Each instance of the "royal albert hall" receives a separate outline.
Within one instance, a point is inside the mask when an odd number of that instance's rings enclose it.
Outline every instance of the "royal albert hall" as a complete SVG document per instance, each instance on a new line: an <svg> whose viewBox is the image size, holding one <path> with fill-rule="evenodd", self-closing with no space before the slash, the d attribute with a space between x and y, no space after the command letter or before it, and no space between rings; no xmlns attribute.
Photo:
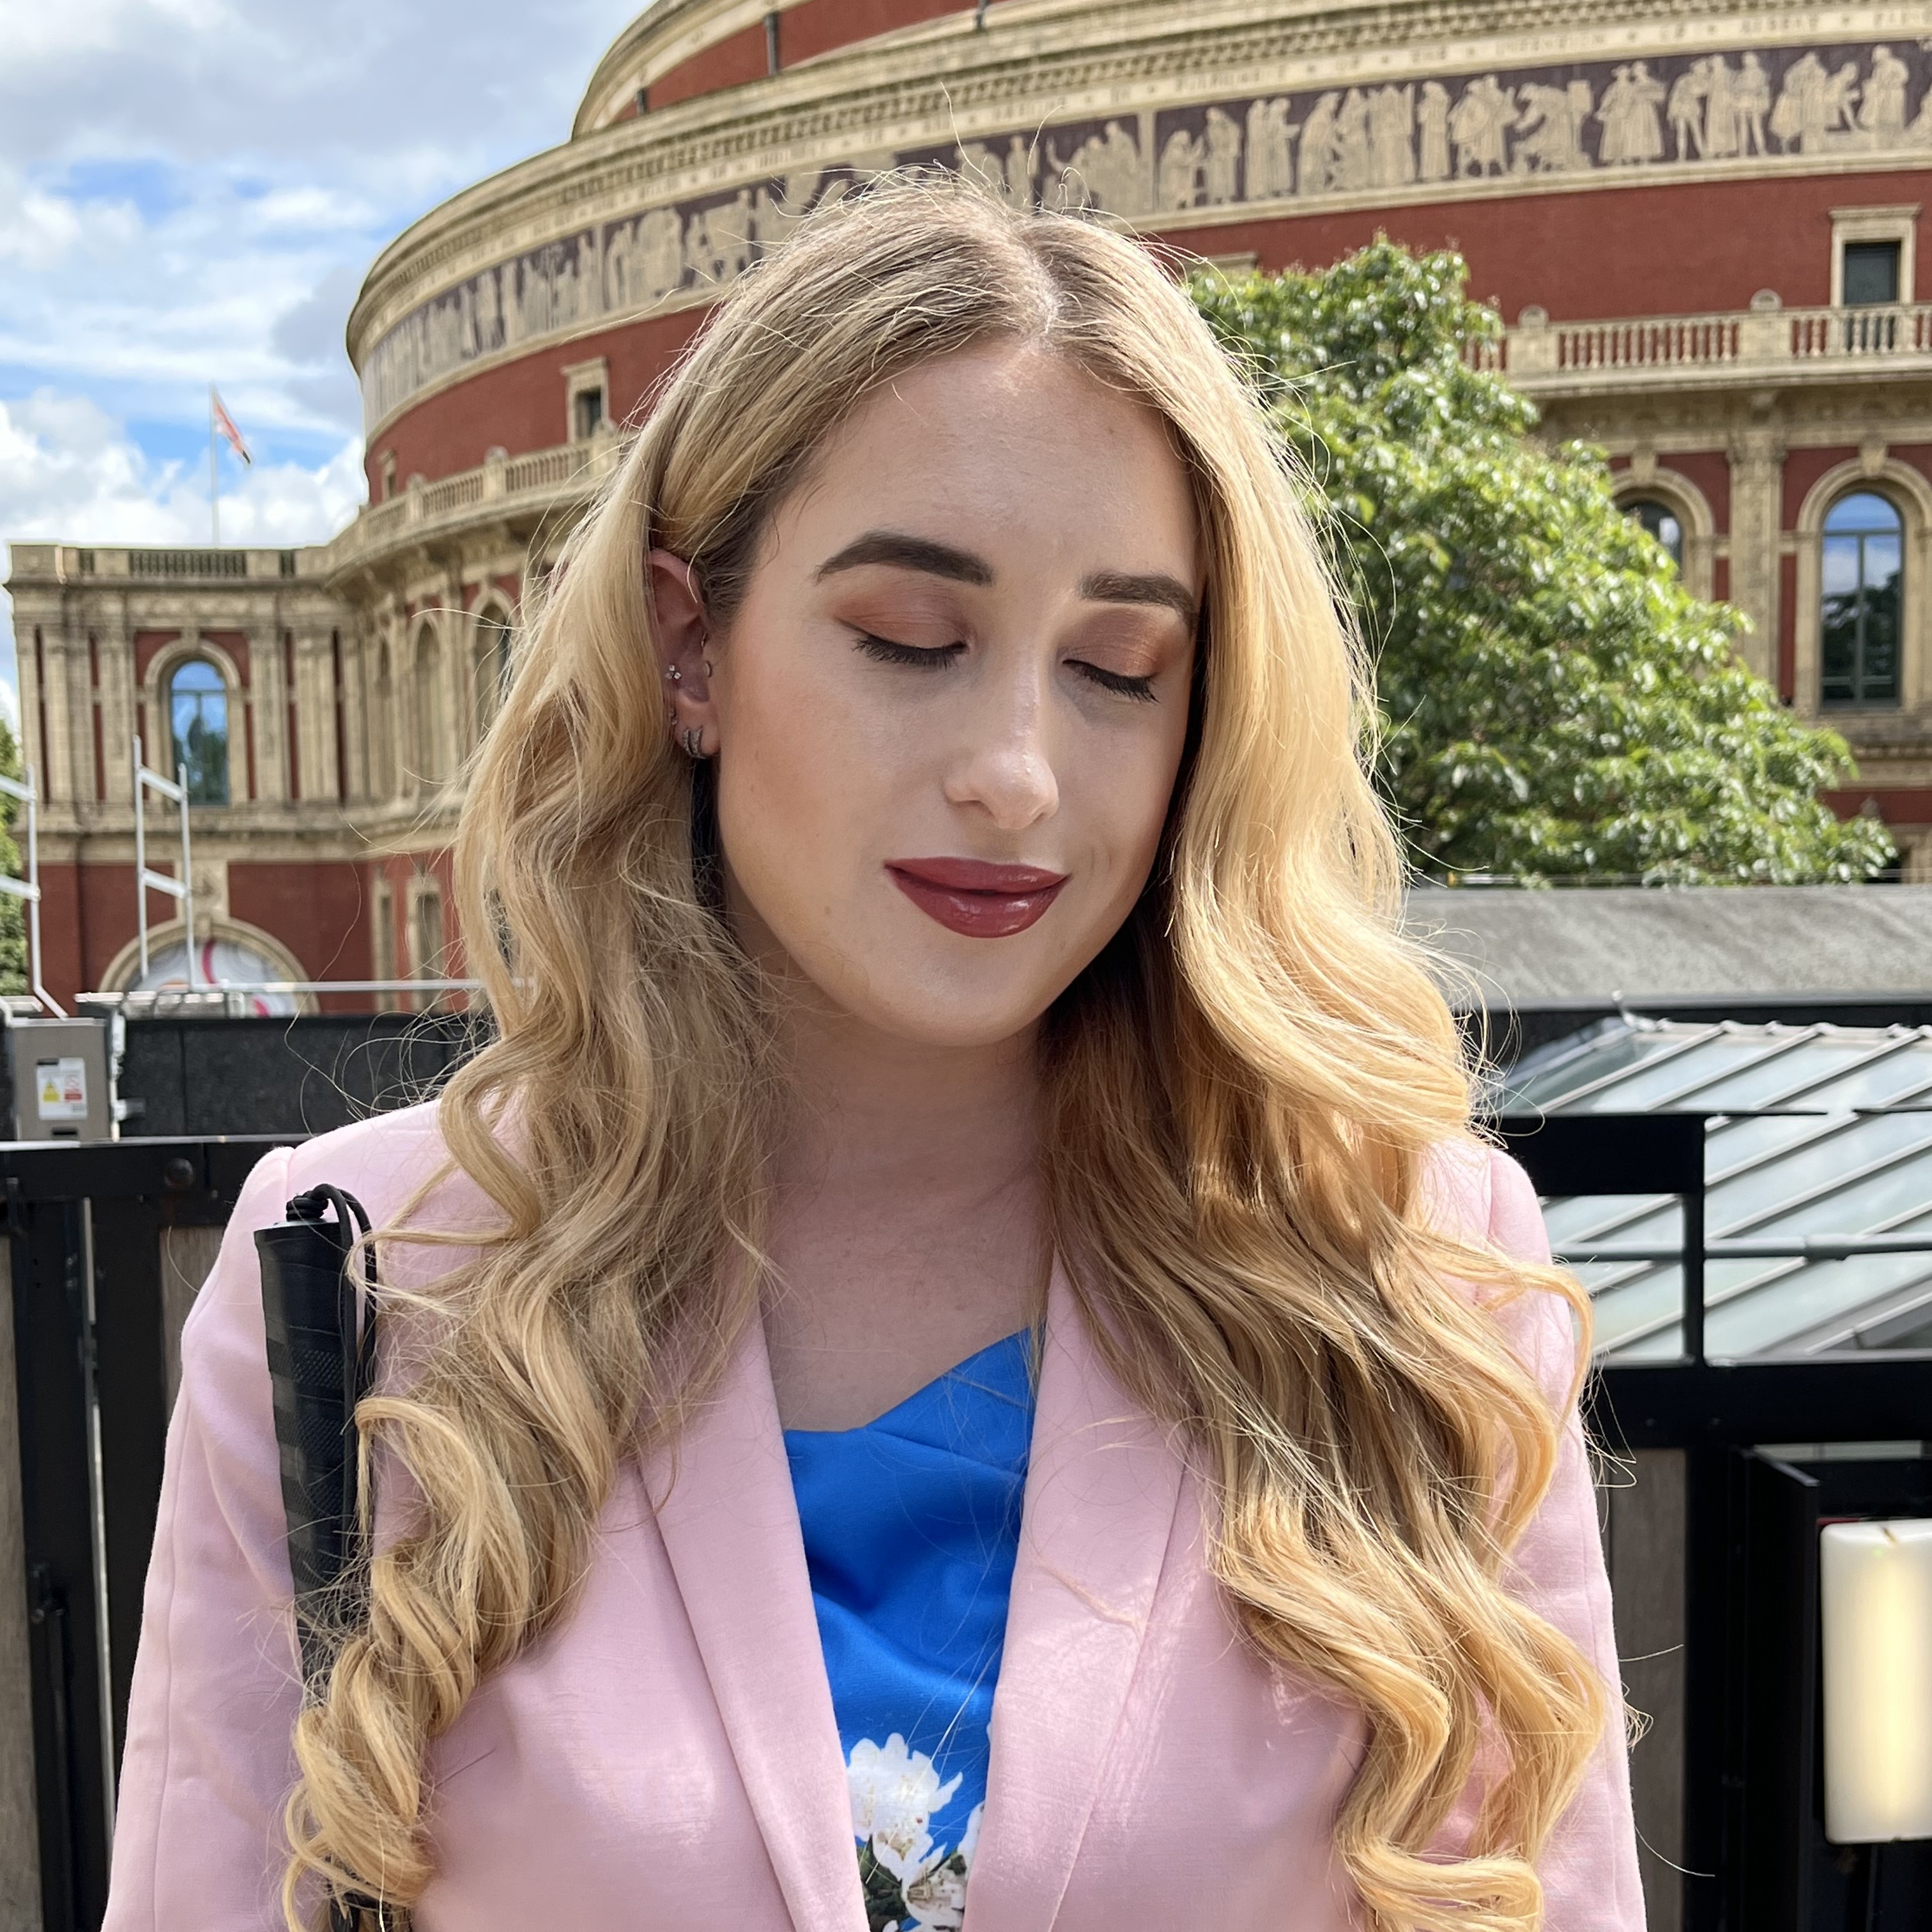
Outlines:
<svg viewBox="0 0 1932 1932"><path fill-rule="evenodd" d="M1884 816L1915 879L1932 876L1932 302L1917 298L1916 250L1932 170L1932 18L1922 7L1764 4L1734 13L1695 0L1394 0L1356 5L1281 0L655 0L592 74L568 140L436 207L387 248L369 272L347 328L365 410L368 503L329 544L292 551L140 550L21 544L11 552L24 748L38 776L46 983L58 998L136 982L130 738L161 770L189 765L198 957L228 978L339 980L460 971L444 856L462 763L517 668L518 609L662 376L724 286L810 210L890 167L965 168L1009 197L1095 206L1167 247L1231 266L1323 265L1382 232L1418 248L1454 244L1507 322L1499 365L1542 409L1547 430L1606 446L1626 504L1671 547L1690 585L1749 614L1745 654L1800 714L1827 718L1852 742L1860 776L1835 805ZM155 895L152 982L184 964L175 902ZM149 863L168 868L174 820L158 800L148 815Z"/></svg>

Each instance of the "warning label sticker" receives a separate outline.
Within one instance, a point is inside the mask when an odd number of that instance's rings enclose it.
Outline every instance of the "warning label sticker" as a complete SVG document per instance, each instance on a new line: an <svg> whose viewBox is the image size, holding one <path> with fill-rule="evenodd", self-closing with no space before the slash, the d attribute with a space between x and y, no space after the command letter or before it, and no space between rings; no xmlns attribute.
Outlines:
<svg viewBox="0 0 1932 1932"><path fill-rule="evenodd" d="M88 1112L86 1061L77 1056L37 1062L38 1114L40 1120L84 1120Z"/></svg>

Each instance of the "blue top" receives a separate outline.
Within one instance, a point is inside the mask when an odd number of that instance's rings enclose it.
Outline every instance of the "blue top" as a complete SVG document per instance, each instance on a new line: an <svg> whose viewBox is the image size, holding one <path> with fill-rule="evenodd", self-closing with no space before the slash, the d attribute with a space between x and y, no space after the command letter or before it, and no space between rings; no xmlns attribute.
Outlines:
<svg viewBox="0 0 1932 1932"><path fill-rule="evenodd" d="M1030 1330L1022 1330L967 1359L869 1424L847 1431L785 1431L815 1608L847 1773L871 1932L958 1928L986 1786L991 1716L1017 1547L1033 1413Z"/></svg>

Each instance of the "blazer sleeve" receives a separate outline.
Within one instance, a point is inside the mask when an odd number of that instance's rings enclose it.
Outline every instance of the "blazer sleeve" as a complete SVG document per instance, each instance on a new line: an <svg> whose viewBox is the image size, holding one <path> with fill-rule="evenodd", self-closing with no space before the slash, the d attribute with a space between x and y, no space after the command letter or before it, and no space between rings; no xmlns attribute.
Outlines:
<svg viewBox="0 0 1932 1932"><path fill-rule="evenodd" d="M254 1230L281 1220L289 1192L290 1149L268 1152L245 1180L214 1264L183 1329L180 1389L169 1427L158 1515L128 1718L104 1932L265 1932L281 1924L282 1805L296 1777L290 1737L302 1698L292 1616L292 1588L272 1414Z"/></svg>
<svg viewBox="0 0 1932 1932"><path fill-rule="evenodd" d="M1618 1660L1589 1457L1576 1406L1570 1402L1557 1467L1550 1489L1512 1556L1513 1592L1575 1642L1598 1669L1609 1704L1610 1718L1576 1798L1556 1828L1540 1864L1547 1932L1643 1932L1646 1920L1636 1854ZM1556 1296L1538 1292L1512 1306L1507 1317L1520 1352L1553 1403L1567 1402L1576 1358L1571 1310ZM1551 1252L1538 1202L1528 1178L1514 1160L1493 1150L1490 1155L1488 1238L1497 1249L1526 1260L1547 1263Z"/></svg>

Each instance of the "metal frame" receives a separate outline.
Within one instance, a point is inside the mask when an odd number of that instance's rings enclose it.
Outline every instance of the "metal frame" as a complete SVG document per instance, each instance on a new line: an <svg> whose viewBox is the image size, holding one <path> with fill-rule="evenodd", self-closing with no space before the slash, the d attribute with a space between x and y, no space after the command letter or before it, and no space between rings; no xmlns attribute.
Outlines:
<svg viewBox="0 0 1932 1932"><path fill-rule="evenodd" d="M1683 1202L1683 1246L1658 1256L1682 1263L1684 1354L1676 1363L1600 1364L1584 1392L1591 1438L1613 1457L1640 1449L1682 1450L1685 1486L1682 1926L1689 1932L1874 1932L1861 1904L1878 1855L1867 1850L1846 1862L1823 1840L1817 1788L1816 1527L1828 1514L1922 1514L1932 1509L1932 1465L1922 1460L1801 1471L1775 1460L1760 1444L1924 1442L1932 1436L1932 1352L1847 1350L1798 1357L1710 1360L1705 1348L1705 1261L1712 1253L1782 1252L1829 1258L1841 1252L1932 1252L1932 1238L1706 1244L1704 1157L1708 1124L1734 1114L1507 1117L1497 1124L1501 1138L1544 1196L1675 1194ZM1932 1846L1896 1846L1887 1856L1910 1900L1928 1898ZM1886 1928L1921 1922L1886 1913Z"/></svg>
<svg viewBox="0 0 1932 1932"><path fill-rule="evenodd" d="M24 767L24 782L0 774L0 793L22 802L26 808L27 876L24 881L0 875L0 892L22 901L27 907L30 992L35 1000L56 1018L68 1018L65 1011L46 991L43 982L40 930L41 891L38 878L37 808L38 795L34 767L30 764Z"/></svg>
<svg viewBox="0 0 1932 1932"><path fill-rule="evenodd" d="M149 970L149 943L146 898L148 890L161 891L182 904L189 992L200 991L196 969L190 820L184 761L177 760L176 777L172 780L144 764L142 739L137 733L132 739L133 797L140 972L144 980ZM146 792L149 787L176 803L179 815L180 876L172 878L152 870L146 864L145 823Z"/></svg>

